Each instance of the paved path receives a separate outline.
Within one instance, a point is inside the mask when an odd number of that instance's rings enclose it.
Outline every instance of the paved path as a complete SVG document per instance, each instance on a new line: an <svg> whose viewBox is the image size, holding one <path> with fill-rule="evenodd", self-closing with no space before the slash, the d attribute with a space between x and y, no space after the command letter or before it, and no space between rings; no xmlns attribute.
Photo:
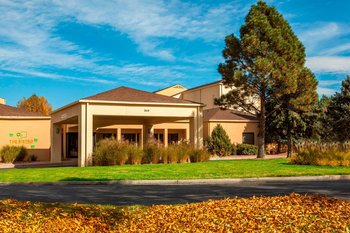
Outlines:
<svg viewBox="0 0 350 233"><path fill-rule="evenodd" d="M9 198L23 200L49 202L84 203L113 204L118 205L143 204L141 205L162 204L170 204L187 203L205 201L209 199L219 199L238 196L240 197L279 195L287 195L293 192L304 194L305 193L326 195L331 197L350 200L350 180L339 180L335 181L270 181L248 182L228 184L219 184L215 185L211 184L193 185L152 185L102 184L89 185L77 184L39 184L20 184L0 185L0 199L7 199Z"/></svg>

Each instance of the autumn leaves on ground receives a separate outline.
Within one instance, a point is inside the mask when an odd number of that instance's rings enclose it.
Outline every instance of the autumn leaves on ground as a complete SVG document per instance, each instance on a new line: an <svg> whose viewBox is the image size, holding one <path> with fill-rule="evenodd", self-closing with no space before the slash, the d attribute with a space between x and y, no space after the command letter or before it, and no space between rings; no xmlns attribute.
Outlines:
<svg viewBox="0 0 350 233"><path fill-rule="evenodd" d="M53 204L22 202L12 200L0 201L0 232L49 232L96 232L220 232L297 232L301 231L310 232L350 232L350 201L331 199L323 197L307 196L292 194L290 196L239 198L211 201L200 203L180 205L157 205L149 207L139 206L116 207L112 206Z"/></svg>

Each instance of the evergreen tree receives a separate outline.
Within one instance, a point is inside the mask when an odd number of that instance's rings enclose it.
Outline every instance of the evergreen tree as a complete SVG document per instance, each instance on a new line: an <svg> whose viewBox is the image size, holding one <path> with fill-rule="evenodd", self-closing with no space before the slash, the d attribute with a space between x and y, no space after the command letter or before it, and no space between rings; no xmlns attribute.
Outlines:
<svg viewBox="0 0 350 233"><path fill-rule="evenodd" d="M213 130L211 134L211 137L208 138L206 142L208 150L212 153L221 156L230 155L232 151L232 146L229 137L226 132L220 124L218 124Z"/></svg>
<svg viewBox="0 0 350 233"><path fill-rule="evenodd" d="M350 140L350 83L350 76L346 76L348 77L342 82L341 92L339 94L338 92L332 97L326 114L327 116L327 120L331 123L333 135L333 139L343 142Z"/></svg>
<svg viewBox="0 0 350 233"><path fill-rule="evenodd" d="M233 88L234 89L220 98L215 100L215 104L228 108L233 108L245 111L256 115L259 120L258 148L258 158L263 158L265 155L265 140L266 106L271 99L277 99L286 94L296 93L297 87L297 79L304 69L305 57L305 49L292 30L288 23L274 7L268 6L264 1L259 1L257 4L252 6L240 31L240 39L233 35L227 36L225 40L226 46L223 51L224 63L220 64L218 70L222 77L225 86Z"/></svg>
<svg viewBox="0 0 350 233"><path fill-rule="evenodd" d="M52 110L52 106L51 105L46 98L42 96L38 96L35 94L34 94L27 99L24 97L18 102L17 107L19 108L23 108L27 110L32 112L36 112L40 113L44 115L48 115L51 114Z"/></svg>
<svg viewBox="0 0 350 233"><path fill-rule="evenodd" d="M313 108L317 101L318 96L316 91L317 85L316 79L312 72L308 69L304 68L297 78L297 88L295 92L285 94L271 100L269 104L270 108L268 108L268 120L267 118L268 126L268 133L275 131L279 133L279 137L282 137L288 146L287 157L291 157L293 141L294 143L299 139L305 137L307 132L312 136L312 124L316 124L312 118L318 113L313 112Z"/></svg>

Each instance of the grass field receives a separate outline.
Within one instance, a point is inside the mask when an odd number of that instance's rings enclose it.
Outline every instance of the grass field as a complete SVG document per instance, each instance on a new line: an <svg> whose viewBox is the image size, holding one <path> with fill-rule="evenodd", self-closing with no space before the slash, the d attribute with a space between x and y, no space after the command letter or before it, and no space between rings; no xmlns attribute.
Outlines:
<svg viewBox="0 0 350 233"><path fill-rule="evenodd" d="M0 201L0 232L25 232L29 233L40 232L350 232L350 202L322 197L292 194L288 196L239 198L219 200L211 200L206 202L180 205L130 206L112 206L47 203L24 202L12 200Z"/></svg>
<svg viewBox="0 0 350 233"><path fill-rule="evenodd" d="M295 165L289 164L287 159L272 159L268 160L244 160L222 161L213 161L201 163L175 164L133 165L97 167L83 167L37 168L0 170L0 182L44 182L67 181L98 181L121 180L152 180L165 179L169 180L180 179L198 179L221 178L237 178L260 177L304 176L319 175L341 175L350 174L350 167L311 166L307 165Z"/></svg>

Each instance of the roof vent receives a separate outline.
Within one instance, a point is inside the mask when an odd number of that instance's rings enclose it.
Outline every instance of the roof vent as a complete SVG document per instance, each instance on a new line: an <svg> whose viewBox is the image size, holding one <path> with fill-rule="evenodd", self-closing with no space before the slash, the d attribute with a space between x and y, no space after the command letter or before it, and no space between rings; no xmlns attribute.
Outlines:
<svg viewBox="0 0 350 233"><path fill-rule="evenodd" d="M0 98L0 104L4 104L5 105L6 104L6 100L2 98Z"/></svg>

